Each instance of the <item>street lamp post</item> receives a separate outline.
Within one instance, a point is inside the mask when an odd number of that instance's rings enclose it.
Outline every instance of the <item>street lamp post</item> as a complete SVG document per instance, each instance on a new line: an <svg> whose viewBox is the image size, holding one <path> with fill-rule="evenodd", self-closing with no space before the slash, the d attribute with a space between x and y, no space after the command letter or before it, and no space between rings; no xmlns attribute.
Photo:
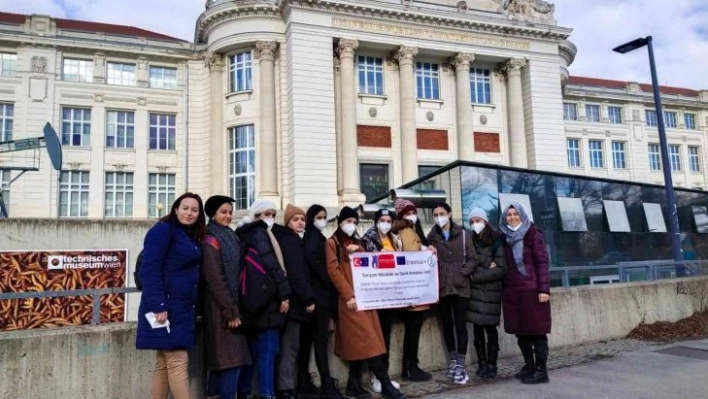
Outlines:
<svg viewBox="0 0 708 399"><path fill-rule="evenodd" d="M661 156L665 187L669 211L669 219L673 259L677 262L684 261L683 256L681 240L678 223L678 216L674 189L672 180L671 167L669 159L667 139L665 129L663 111L661 101L653 48L651 35L644 38L639 38L614 48L613 51L624 54L647 45L648 50L656 114L657 118L659 138L661 151ZM680 263L676 263L676 273L678 277L685 276L685 267Z"/></svg>

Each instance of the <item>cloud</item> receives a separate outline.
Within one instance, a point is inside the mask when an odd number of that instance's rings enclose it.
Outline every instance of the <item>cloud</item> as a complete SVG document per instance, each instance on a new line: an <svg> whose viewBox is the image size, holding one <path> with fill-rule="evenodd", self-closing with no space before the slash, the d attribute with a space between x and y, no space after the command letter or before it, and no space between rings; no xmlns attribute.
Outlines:
<svg viewBox="0 0 708 399"><path fill-rule="evenodd" d="M639 37L652 36L659 80L660 84L698 89L708 89L708 74L704 73L708 60L708 33L707 29L708 9L704 0L594 0L556 0L556 18L560 25L575 29L570 39L578 48L578 53L569 73L573 75L608 78L612 79L645 82L651 81L647 49L640 49L623 55L612 52L612 48Z"/></svg>
<svg viewBox="0 0 708 399"><path fill-rule="evenodd" d="M646 49L622 55L610 51L618 45L635 38L649 35L653 35L659 80L661 84L700 89L708 89L708 75L704 71L708 62L708 8L705 0L549 0L556 3L556 17L560 25L575 29L570 38L578 47L578 54L569 72L574 75L646 82L651 82ZM0 0L0 10L26 14L41 13L59 17L136 26L193 42L195 21L204 9L205 0L34 0L30 1Z"/></svg>

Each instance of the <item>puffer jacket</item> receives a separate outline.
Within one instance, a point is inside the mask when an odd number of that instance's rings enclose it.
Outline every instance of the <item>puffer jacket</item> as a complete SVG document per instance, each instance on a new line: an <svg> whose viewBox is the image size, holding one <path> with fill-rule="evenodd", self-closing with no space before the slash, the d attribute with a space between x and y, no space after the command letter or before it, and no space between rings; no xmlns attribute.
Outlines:
<svg viewBox="0 0 708 399"><path fill-rule="evenodd" d="M507 264L503 246L502 234L487 226L480 236L473 231L472 235L479 262L470 276L471 284L471 296L467 308L467 321L482 326L498 326L500 323L503 283L507 270ZM493 261L497 266L493 268L489 267Z"/></svg>
<svg viewBox="0 0 708 399"><path fill-rule="evenodd" d="M288 312L288 318L295 321L300 322L308 321L309 317L306 312L306 308L315 304L315 294L310 283L310 271L306 264L303 249L302 239L295 232L289 228L275 223L271 230L278 242L282 251L287 275L288 282L292 291L290 299L290 308Z"/></svg>
<svg viewBox="0 0 708 399"><path fill-rule="evenodd" d="M370 227L361 238L362 244L367 252L379 252L383 250L383 245L380 237L378 228L375 226ZM396 251L402 251L402 244L400 240L396 235L391 232L390 231L387 235Z"/></svg>
<svg viewBox="0 0 708 399"><path fill-rule="evenodd" d="M465 298L470 298L470 282L468 276L471 274L478 263L477 257L472 238L468 231L464 230L462 226L450 222L451 224L449 240L445 240L442 233L442 229L437 225L432 228L427 238L430 244L436 248L438 253L439 293L441 298L446 296L455 295Z"/></svg>

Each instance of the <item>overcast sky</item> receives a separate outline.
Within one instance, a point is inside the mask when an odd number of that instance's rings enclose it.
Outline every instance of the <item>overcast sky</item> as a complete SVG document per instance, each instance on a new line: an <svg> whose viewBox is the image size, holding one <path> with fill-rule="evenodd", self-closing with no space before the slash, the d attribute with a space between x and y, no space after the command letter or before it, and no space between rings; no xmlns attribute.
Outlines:
<svg viewBox="0 0 708 399"><path fill-rule="evenodd" d="M578 47L578 54L569 72L574 75L646 82L650 81L647 53L644 49L623 55L613 53L610 49L627 41L648 35L653 35L660 84L708 90L708 0L556 0L556 18L560 25L575 29L570 38ZM0 11L29 14L42 13L58 17L130 25L192 41L196 18L204 9L205 0L0 0Z"/></svg>

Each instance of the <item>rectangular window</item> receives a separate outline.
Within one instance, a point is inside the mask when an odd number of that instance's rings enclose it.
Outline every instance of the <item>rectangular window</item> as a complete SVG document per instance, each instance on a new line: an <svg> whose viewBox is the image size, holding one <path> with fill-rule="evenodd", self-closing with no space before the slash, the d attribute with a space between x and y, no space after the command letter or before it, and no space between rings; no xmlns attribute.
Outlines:
<svg viewBox="0 0 708 399"><path fill-rule="evenodd" d="M614 141L612 143L612 147L613 169L626 169L625 144L624 142Z"/></svg>
<svg viewBox="0 0 708 399"><path fill-rule="evenodd" d="M382 164L360 164L360 188L362 193L365 194L367 201L387 193L389 189L389 169L388 165Z"/></svg>
<svg viewBox="0 0 708 399"><path fill-rule="evenodd" d="M167 114L157 114L151 113L149 116L150 123L149 140L149 149L154 150L175 150L176 120L176 116Z"/></svg>
<svg viewBox="0 0 708 399"><path fill-rule="evenodd" d="M471 103L490 104L491 102L491 83L490 70L488 69L470 68L470 81Z"/></svg>
<svg viewBox="0 0 708 399"><path fill-rule="evenodd" d="M15 54L4 53L0 53L0 76L14 77L17 73L17 55Z"/></svg>
<svg viewBox="0 0 708 399"><path fill-rule="evenodd" d="M106 148L134 148L134 133L135 129L134 120L134 112L128 111L108 111L107 114L106 137Z"/></svg>
<svg viewBox="0 0 708 399"><path fill-rule="evenodd" d="M61 129L62 145L77 146L90 146L91 120L91 110L82 108L62 108L62 127Z"/></svg>
<svg viewBox="0 0 708 399"><path fill-rule="evenodd" d="M170 89L177 89L177 69L173 68L157 66L150 66L149 71L149 84L151 88Z"/></svg>
<svg viewBox="0 0 708 399"><path fill-rule="evenodd" d="M684 113L684 120L685 128L695 130L696 128L696 115L692 113Z"/></svg>
<svg viewBox="0 0 708 399"><path fill-rule="evenodd" d="M436 100L440 99L439 86L439 65L434 63L416 62L416 75L417 97L423 99L429 99Z"/></svg>
<svg viewBox="0 0 708 399"><path fill-rule="evenodd" d="M63 60L62 75L62 79L66 81L83 82L92 82L94 73L93 68L93 62L90 60L73 59L65 58Z"/></svg>
<svg viewBox="0 0 708 399"><path fill-rule="evenodd" d="M420 177L425 176L436 171L441 168L439 167L441 166L418 166L418 176Z"/></svg>
<svg viewBox="0 0 708 399"><path fill-rule="evenodd" d="M252 60L251 51L235 54L229 57L229 88L230 92L235 92L248 90L252 90Z"/></svg>
<svg viewBox="0 0 708 399"><path fill-rule="evenodd" d="M106 172L105 191L105 205L104 216L109 217L133 217L133 184L134 174L131 172Z"/></svg>
<svg viewBox="0 0 708 399"><path fill-rule="evenodd" d="M13 136L14 118L14 104L0 103L0 142L11 141Z"/></svg>
<svg viewBox="0 0 708 399"><path fill-rule="evenodd" d="M149 173L148 178L148 211L149 217L155 218L164 216L169 211L172 204L175 200L175 174L161 173Z"/></svg>
<svg viewBox="0 0 708 399"><path fill-rule="evenodd" d="M671 171L681 171L681 160L680 151L681 145L669 145L668 148L669 159L671 168Z"/></svg>
<svg viewBox="0 0 708 399"><path fill-rule="evenodd" d="M89 171L60 171L59 217L88 217L89 195Z"/></svg>
<svg viewBox="0 0 708 399"><path fill-rule="evenodd" d="M647 126L656 126L658 125L656 111L654 110L645 110L645 114L646 122Z"/></svg>
<svg viewBox="0 0 708 399"><path fill-rule="evenodd" d="M374 95L383 95L383 59L376 57L358 56L359 93Z"/></svg>
<svg viewBox="0 0 708 399"><path fill-rule="evenodd" d="M568 166L572 168L577 168L581 167L580 150L580 139L568 139L567 144Z"/></svg>
<svg viewBox="0 0 708 399"><path fill-rule="evenodd" d="M622 107L614 106L609 106L608 109L609 122L615 124L621 124L623 123L622 112Z"/></svg>
<svg viewBox="0 0 708 399"><path fill-rule="evenodd" d="M107 83L115 85L125 85L134 86L136 83L136 65L128 63L108 62L107 67Z"/></svg>
<svg viewBox="0 0 708 399"><path fill-rule="evenodd" d="M571 103L565 103L563 104L564 116L564 120L571 120L576 121L578 120L577 109L577 104Z"/></svg>
<svg viewBox="0 0 708 399"><path fill-rule="evenodd" d="M255 199L255 138L254 125L245 125L234 127L229 129L229 189L230 194L235 200L235 209L240 210L244 210L248 208Z"/></svg>
<svg viewBox="0 0 708 399"><path fill-rule="evenodd" d="M674 128L678 127L677 117L677 113L672 111L666 111L664 112L665 126L670 128Z"/></svg>
<svg viewBox="0 0 708 399"><path fill-rule="evenodd" d="M600 106L598 105L590 104L586 104L586 115L587 121L594 122L600 122Z"/></svg>
<svg viewBox="0 0 708 399"><path fill-rule="evenodd" d="M660 148L658 144L649 144L649 158L650 170L657 171L661 170L661 159Z"/></svg>
<svg viewBox="0 0 708 399"><path fill-rule="evenodd" d="M700 156L699 147L695 146L688 146L689 162L689 167L691 172L700 172L701 169L700 164Z"/></svg>
<svg viewBox="0 0 708 399"><path fill-rule="evenodd" d="M9 217L10 191L11 171L7 170L0 170L0 202L4 203L5 210L4 208L5 213L2 212L2 209L0 209L0 218L5 217Z"/></svg>
<svg viewBox="0 0 708 399"><path fill-rule="evenodd" d="M589 150L590 166L593 168L603 168L604 166L603 141L595 140L589 140Z"/></svg>

